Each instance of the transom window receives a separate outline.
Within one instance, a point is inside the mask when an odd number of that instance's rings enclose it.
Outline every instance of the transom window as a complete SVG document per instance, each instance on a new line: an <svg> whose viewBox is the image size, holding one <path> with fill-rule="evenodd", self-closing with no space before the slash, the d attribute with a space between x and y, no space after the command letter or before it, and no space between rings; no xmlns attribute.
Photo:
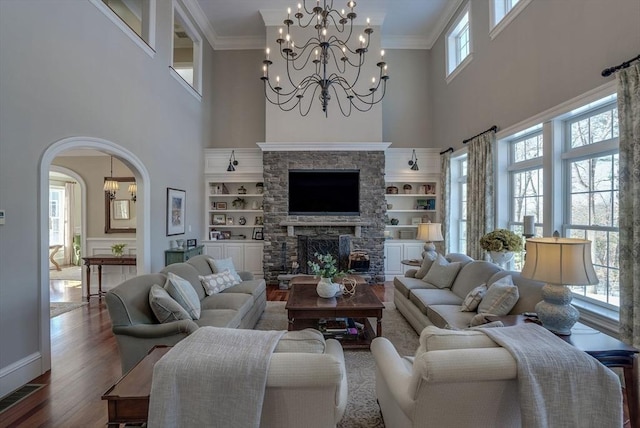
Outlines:
<svg viewBox="0 0 640 428"><path fill-rule="evenodd" d="M527 5L532 1L530 0L488 0L491 6L490 15L490 38L493 39L520 13L524 10Z"/></svg>
<svg viewBox="0 0 640 428"><path fill-rule="evenodd" d="M156 0L88 0L95 6L121 30L137 45L150 56L154 57L155 35L155 26Z"/></svg>
<svg viewBox="0 0 640 428"><path fill-rule="evenodd" d="M453 78L454 74L466 64L465 60L471 59L472 43L471 34L470 3L467 4L447 34L446 54L447 56L447 74L448 78Z"/></svg>

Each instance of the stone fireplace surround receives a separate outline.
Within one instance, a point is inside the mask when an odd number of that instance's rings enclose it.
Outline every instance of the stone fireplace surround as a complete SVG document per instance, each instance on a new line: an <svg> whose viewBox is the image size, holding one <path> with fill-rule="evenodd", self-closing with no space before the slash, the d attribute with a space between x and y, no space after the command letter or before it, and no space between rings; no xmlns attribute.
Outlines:
<svg viewBox="0 0 640 428"><path fill-rule="evenodd" d="M258 143L263 152L264 193L263 197L264 223L263 233L265 240L263 262L266 282L276 282L278 274L289 273L293 261L300 263L298 244L300 236L311 239L350 237L350 249L355 250L366 250L370 258L370 268L368 274L375 280L384 279L384 215L386 210L385 189L385 150L389 143ZM289 216L288 211L288 173L289 169L360 169L360 216ZM306 267L300 266L302 272L306 272ZM289 227L294 223L296 228Z"/></svg>

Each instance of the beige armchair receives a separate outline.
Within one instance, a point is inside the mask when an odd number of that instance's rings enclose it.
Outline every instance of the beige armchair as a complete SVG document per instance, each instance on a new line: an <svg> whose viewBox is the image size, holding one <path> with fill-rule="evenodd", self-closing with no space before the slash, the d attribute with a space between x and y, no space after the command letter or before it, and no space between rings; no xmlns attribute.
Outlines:
<svg viewBox="0 0 640 428"><path fill-rule="evenodd" d="M415 357L401 357L386 338L375 338L370 348L376 363L376 394L386 426L397 428L412 427L474 427L516 427L521 425L520 408L518 396L516 362L508 351L498 345L481 332L444 330L430 325L421 332L420 345Z"/></svg>

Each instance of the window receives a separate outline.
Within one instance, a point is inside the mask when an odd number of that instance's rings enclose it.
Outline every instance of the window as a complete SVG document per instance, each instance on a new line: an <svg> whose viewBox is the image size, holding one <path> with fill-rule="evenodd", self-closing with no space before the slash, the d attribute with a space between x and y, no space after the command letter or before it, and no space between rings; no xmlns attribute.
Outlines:
<svg viewBox="0 0 640 428"><path fill-rule="evenodd" d="M64 245L65 235L64 223L65 217L65 194L64 187L56 186L50 186L49 191L49 245Z"/></svg>
<svg viewBox="0 0 640 428"><path fill-rule="evenodd" d="M467 190L467 154L465 153L459 156L451 158L451 202L450 206L451 212L451 216L450 235L449 239L450 243L450 252L466 253Z"/></svg>
<svg viewBox="0 0 640 428"><path fill-rule="evenodd" d="M470 10L470 2L465 7L461 12L451 29L447 34L446 52L447 58L447 68L446 73L448 82L470 61L472 48Z"/></svg>
<svg viewBox="0 0 640 428"><path fill-rule="evenodd" d="M531 0L489 0L491 5L490 16L490 36L492 40L529 4Z"/></svg>
<svg viewBox="0 0 640 428"><path fill-rule="evenodd" d="M563 155L567 185L567 191L565 215L565 231L567 236L592 240L592 259L600 284L584 287L572 287L575 292L585 298L615 307L619 307L619 275L618 252L619 235L618 174L619 169L618 144L618 118L616 104L609 104L565 121L566 151Z"/></svg>
<svg viewBox="0 0 640 428"><path fill-rule="evenodd" d="M189 89L194 89L199 99L201 91L201 77L202 39L185 12L178 3L174 3L173 28L171 65L172 74L182 83L186 83Z"/></svg>
<svg viewBox="0 0 640 428"><path fill-rule="evenodd" d="M497 227L507 227L520 235L523 231L523 215L535 215L536 236L551 236L556 229L563 236L591 240L592 259L600 284L589 286L574 286L574 305L580 307L583 314L597 312L600 316L616 321L619 304L619 276L618 247L619 237L618 172L619 168L618 143L618 117L616 105L615 85L601 88L537 116L506 137L500 137L500 144L509 150L498 150L497 189L509 187L508 193L497 191ZM524 263L521 255L515 255L511 269L520 270ZM591 317L590 322L600 322Z"/></svg>
<svg viewBox="0 0 640 428"><path fill-rule="evenodd" d="M103 13L140 47L150 56L154 57L155 35L155 18L156 0L88 0L93 4Z"/></svg>
<svg viewBox="0 0 640 428"><path fill-rule="evenodd" d="M520 235L524 233L523 221L524 215L533 215L538 223L542 223L543 215L543 172L542 168L543 140L541 126L536 126L532 132L525 132L523 136L519 136L509 140L510 159L509 172L510 205L509 214L509 229ZM516 253L510 268L517 270L521 270L524 264L523 253ZM536 235L541 236L542 232L541 227Z"/></svg>

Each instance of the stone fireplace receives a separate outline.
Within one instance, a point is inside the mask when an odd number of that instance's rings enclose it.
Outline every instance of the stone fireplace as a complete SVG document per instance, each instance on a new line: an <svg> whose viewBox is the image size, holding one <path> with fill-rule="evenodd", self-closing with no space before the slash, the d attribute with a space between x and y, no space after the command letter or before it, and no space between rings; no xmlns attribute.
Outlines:
<svg viewBox="0 0 640 428"><path fill-rule="evenodd" d="M348 269L350 251L364 250L369 255L369 268L367 273L376 281L384 277L384 216L386 209L384 171L386 143L344 143L340 144L324 143L320 146L312 143L258 143L263 150L264 184L264 226L263 231L265 240L263 266L267 282L276 282L278 274L289 273L293 262L299 263L300 271L307 272L307 262L314 252L329 252L338 257L340 269ZM288 173L289 169L344 169L360 171L360 216L288 215ZM353 148L361 144L363 149Z"/></svg>

